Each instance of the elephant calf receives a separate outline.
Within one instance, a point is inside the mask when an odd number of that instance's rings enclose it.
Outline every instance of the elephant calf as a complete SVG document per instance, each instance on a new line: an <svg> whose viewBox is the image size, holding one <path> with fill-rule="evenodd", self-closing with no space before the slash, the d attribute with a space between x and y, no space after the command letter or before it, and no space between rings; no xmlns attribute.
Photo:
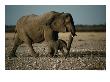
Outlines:
<svg viewBox="0 0 110 82"><path fill-rule="evenodd" d="M49 49L49 53L51 56L55 56L58 52L59 49L62 53L63 55L64 53L63 47L64 48L67 50L67 44L64 40L58 39L59 40L50 42L49 47L50 51Z"/></svg>

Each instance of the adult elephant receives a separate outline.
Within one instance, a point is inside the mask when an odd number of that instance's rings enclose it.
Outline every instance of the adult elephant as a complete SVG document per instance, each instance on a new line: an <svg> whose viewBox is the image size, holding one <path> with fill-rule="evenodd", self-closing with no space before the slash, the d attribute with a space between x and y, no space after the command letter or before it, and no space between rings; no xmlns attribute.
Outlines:
<svg viewBox="0 0 110 82"><path fill-rule="evenodd" d="M66 13L61 13L52 11L41 15L34 15L34 14L26 16L21 17L17 22L16 26L15 30L16 28L17 36L16 34L14 45L12 50L10 54L10 57L16 57L15 53L17 48L18 48L18 46L24 42L25 43L29 46L30 52L31 52L33 56L38 56L38 54L36 54L32 46L33 43L39 43L45 40L45 41L50 42L58 40L58 33L61 32L71 32L72 36L70 36L70 38L67 45L68 45L68 49L67 54L69 54L70 49L72 41L73 41L73 37L75 36L75 32L76 32L73 19L71 15L72 14Z"/></svg>

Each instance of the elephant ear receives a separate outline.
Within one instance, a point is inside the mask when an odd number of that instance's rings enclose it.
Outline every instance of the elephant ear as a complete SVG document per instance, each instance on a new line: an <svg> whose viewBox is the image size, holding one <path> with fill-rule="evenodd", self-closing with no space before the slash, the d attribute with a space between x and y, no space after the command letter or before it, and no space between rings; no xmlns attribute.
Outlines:
<svg viewBox="0 0 110 82"><path fill-rule="evenodd" d="M73 25L74 23L73 18L70 13L65 13L65 22L70 22L70 20Z"/></svg>
<svg viewBox="0 0 110 82"><path fill-rule="evenodd" d="M61 14L62 13L54 12L56 11L51 11L49 15L50 15L48 18L47 23L46 21L46 26L48 26L52 29L54 30L58 27L56 27L56 23L58 20L58 19Z"/></svg>
<svg viewBox="0 0 110 82"><path fill-rule="evenodd" d="M53 16L46 22L46 26L50 26L51 28L52 23L55 19L55 16Z"/></svg>
<svg viewBox="0 0 110 82"><path fill-rule="evenodd" d="M51 26L53 21L54 21L58 13L59 12L52 11L50 13L49 11L49 16L47 15L48 16L47 19L46 24L47 26Z"/></svg>
<svg viewBox="0 0 110 82"><path fill-rule="evenodd" d="M62 13L58 13L51 18L53 19L50 19L49 25L50 23L51 27L54 31L61 32L66 32L66 27L65 29L64 23L65 19L64 21L64 16L61 15L65 13L63 11Z"/></svg>

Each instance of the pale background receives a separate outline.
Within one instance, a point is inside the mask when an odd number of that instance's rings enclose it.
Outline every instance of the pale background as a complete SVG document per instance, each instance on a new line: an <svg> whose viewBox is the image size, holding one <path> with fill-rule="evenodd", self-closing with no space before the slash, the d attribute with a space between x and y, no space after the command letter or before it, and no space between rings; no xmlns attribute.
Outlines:
<svg viewBox="0 0 110 82"><path fill-rule="evenodd" d="M108 0L82 0L72 1L64 2L64 0L46 0L45 1L41 0L39 2L34 0L28 0L22 1L24 0L1 0L0 3L1 3L0 8L0 29L1 27L0 34L0 66L0 82L109 82L110 70L110 52L109 54L110 46L110 37L109 39L110 31L110 4L109 6L110 1ZM51 4L59 5L61 4L66 5L64 4L71 5L101 5L105 5L107 6L106 25L106 37L107 35L106 44L107 46L106 51L107 55L106 60L107 58L107 69L102 71L102 70L97 71L85 70L61 70L63 71L59 70L42 70L44 71L40 70L16 70L5 70L5 5L13 5L19 4L17 5L29 5L27 4L34 5L41 5L48 4L53 5Z"/></svg>

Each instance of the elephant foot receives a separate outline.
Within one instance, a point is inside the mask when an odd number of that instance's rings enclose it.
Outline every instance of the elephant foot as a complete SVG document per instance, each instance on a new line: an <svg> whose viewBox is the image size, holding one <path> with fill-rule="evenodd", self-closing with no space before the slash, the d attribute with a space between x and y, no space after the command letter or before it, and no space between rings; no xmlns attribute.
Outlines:
<svg viewBox="0 0 110 82"><path fill-rule="evenodd" d="M56 58L59 56L57 55L52 56L55 58Z"/></svg>
<svg viewBox="0 0 110 82"><path fill-rule="evenodd" d="M58 56L59 55L51 54L50 53L50 57L52 57L57 58Z"/></svg>
<svg viewBox="0 0 110 82"><path fill-rule="evenodd" d="M64 57L65 57L65 60L68 56L69 58L69 53L66 53Z"/></svg>
<svg viewBox="0 0 110 82"><path fill-rule="evenodd" d="M50 53L50 57L53 57L55 55L51 54Z"/></svg>
<svg viewBox="0 0 110 82"><path fill-rule="evenodd" d="M34 57L37 58L35 57L39 57L39 53L36 53Z"/></svg>
<svg viewBox="0 0 110 82"><path fill-rule="evenodd" d="M9 59L14 58L16 58L17 57L13 51L11 51L11 53L9 55Z"/></svg>
<svg viewBox="0 0 110 82"><path fill-rule="evenodd" d="M31 56L36 58L39 57L39 53L32 53L32 55Z"/></svg>
<svg viewBox="0 0 110 82"><path fill-rule="evenodd" d="M64 55L65 60L67 57L67 55Z"/></svg>
<svg viewBox="0 0 110 82"><path fill-rule="evenodd" d="M49 53L50 55L50 57L54 57L54 54Z"/></svg>

